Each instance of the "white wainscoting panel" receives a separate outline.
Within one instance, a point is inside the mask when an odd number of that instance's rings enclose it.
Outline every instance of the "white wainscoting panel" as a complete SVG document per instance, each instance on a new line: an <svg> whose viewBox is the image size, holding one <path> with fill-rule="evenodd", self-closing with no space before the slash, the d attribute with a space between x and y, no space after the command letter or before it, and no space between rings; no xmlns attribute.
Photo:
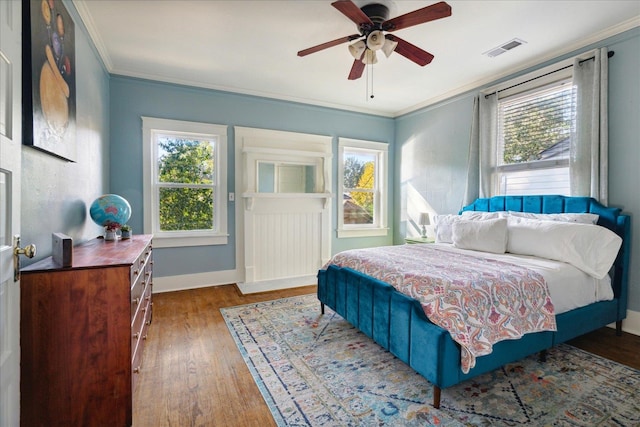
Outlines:
<svg viewBox="0 0 640 427"><path fill-rule="evenodd" d="M312 274L321 267L320 239L321 233L321 212L277 212L271 213L257 212L252 216L254 236L251 243L253 254L253 281L258 281L294 277Z"/></svg>
<svg viewBox="0 0 640 427"><path fill-rule="evenodd" d="M317 198L265 197L256 196L252 202L252 208L245 210L244 221L245 237L244 241L245 253L245 284L304 277L315 275L325 260L327 249L327 236L331 233L327 228L325 200Z"/></svg>

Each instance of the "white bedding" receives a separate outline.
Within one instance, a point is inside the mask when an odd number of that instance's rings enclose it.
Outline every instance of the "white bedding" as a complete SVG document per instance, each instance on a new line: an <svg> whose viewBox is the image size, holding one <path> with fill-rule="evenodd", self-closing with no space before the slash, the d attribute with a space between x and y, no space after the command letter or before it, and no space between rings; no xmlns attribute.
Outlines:
<svg viewBox="0 0 640 427"><path fill-rule="evenodd" d="M609 274L602 279L597 279L567 263L523 255L517 255L509 253L497 254L456 248L452 244L444 243L436 243L432 245L454 252L469 253L475 256L494 259L519 265L532 269L543 276L547 284L555 310L555 315L599 301L610 300L614 297Z"/></svg>

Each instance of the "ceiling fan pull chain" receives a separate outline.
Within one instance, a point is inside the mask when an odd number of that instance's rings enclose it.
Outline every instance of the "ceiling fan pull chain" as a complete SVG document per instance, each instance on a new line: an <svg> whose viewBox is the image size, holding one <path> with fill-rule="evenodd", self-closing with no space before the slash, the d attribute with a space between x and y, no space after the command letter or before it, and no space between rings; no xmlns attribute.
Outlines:
<svg viewBox="0 0 640 427"><path fill-rule="evenodd" d="M366 81L365 96L365 100L368 101L369 97L369 67L372 65L367 65L366 68L365 72L366 76Z"/></svg>
<svg viewBox="0 0 640 427"><path fill-rule="evenodd" d="M371 93L370 98L372 99L374 98L373 89L373 64L371 64Z"/></svg>
<svg viewBox="0 0 640 427"><path fill-rule="evenodd" d="M373 64L368 64L366 70L366 95L367 101L374 98L373 89ZM369 89L371 90L371 94L369 96Z"/></svg>

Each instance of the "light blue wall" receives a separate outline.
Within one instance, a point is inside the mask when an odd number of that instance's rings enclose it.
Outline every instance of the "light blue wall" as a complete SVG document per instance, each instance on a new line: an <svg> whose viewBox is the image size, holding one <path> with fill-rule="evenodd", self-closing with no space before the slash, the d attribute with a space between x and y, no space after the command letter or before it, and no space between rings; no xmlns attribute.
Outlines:
<svg viewBox="0 0 640 427"><path fill-rule="evenodd" d="M51 233L61 232L71 236L75 244L98 236L102 230L89 219L87 206L98 196L108 191L109 163L109 76L104 68L72 3L66 0L64 3L75 22L76 46L76 126L77 162L72 164L27 146L22 147L21 217L22 244L36 243L38 256L30 260L23 258L23 266L51 255Z"/></svg>
<svg viewBox="0 0 640 427"><path fill-rule="evenodd" d="M113 76L110 83L111 159L110 191L119 194L128 199L132 206L132 216L130 223L135 230L143 230L143 214L142 139L141 116L229 125L228 174L229 191L242 191L235 188L234 126L270 129L333 136L334 153L337 153L337 137L344 137L392 143L394 135L394 119L224 92L161 83L118 76ZM227 245L182 248L159 249L155 252L154 274L158 277L231 270L236 268L235 252L235 203L229 203L228 212L230 239ZM394 237L358 239L337 239L333 230L332 252L358 247L391 244ZM334 155L333 162L334 177L337 170L337 159ZM388 179L391 186L393 176L393 165ZM336 195L337 187L334 178L332 192ZM333 224L338 223L334 208ZM389 214L391 219L394 211L390 205ZM391 154L390 165L395 164Z"/></svg>
<svg viewBox="0 0 640 427"><path fill-rule="evenodd" d="M427 207L438 213L456 213L461 207L464 194L467 167L469 136L472 112L473 98L481 88L455 98L396 119L395 151L396 155L395 216L395 243L401 243L403 238L415 225L410 221L412 212L417 208ZM632 231L629 309L640 312L640 193L638 187L640 173L640 28L636 28L590 47L605 47L616 52L609 62L609 205L620 207L626 212L632 214ZM540 65L537 69L576 54L576 52ZM531 72L534 68L519 73ZM486 86L493 86L497 81Z"/></svg>

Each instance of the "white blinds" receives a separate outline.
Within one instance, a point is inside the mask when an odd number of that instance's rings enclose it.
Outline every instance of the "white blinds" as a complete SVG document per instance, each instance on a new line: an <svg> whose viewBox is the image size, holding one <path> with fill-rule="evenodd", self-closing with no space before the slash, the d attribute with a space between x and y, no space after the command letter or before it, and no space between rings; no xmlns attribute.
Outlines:
<svg viewBox="0 0 640 427"><path fill-rule="evenodd" d="M569 159L569 141L575 125L575 91L570 80L557 83L549 87L511 96L498 101L498 135L497 162L498 166L545 160Z"/></svg>

